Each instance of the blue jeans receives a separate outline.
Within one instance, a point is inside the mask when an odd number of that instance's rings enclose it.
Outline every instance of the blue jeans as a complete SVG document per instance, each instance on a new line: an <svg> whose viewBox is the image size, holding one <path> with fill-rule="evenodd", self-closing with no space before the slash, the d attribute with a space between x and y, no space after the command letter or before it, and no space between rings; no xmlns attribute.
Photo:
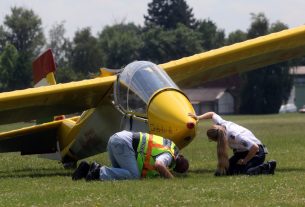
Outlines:
<svg viewBox="0 0 305 207"><path fill-rule="evenodd" d="M140 178L140 174L138 168L135 152L134 152L133 148L128 145L127 141L118 136L119 135L114 134L114 135L110 137L107 148L110 160L112 164L112 167L107 167L105 166L101 167L100 172L100 179L103 180L113 180L134 179L138 179Z"/></svg>
<svg viewBox="0 0 305 207"><path fill-rule="evenodd" d="M250 159L246 165L241 165L237 164L237 163L239 159L243 159L247 156L248 152L249 151L242 152L238 152L234 153L232 157L229 160L229 166L228 173L229 175L242 174L246 174L247 170L253 167L261 165L264 162L265 158L265 153L263 148L260 144L259 147L259 151L251 160Z"/></svg>

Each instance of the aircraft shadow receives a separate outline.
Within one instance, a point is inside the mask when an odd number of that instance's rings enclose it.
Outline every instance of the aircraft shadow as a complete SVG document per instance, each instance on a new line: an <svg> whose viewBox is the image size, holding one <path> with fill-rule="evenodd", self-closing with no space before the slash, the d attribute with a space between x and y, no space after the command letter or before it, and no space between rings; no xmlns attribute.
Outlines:
<svg viewBox="0 0 305 207"><path fill-rule="evenodd" d="M68 170L55 168L36 168L34 169L30 168L26 168L24 169L12 170L4 171L6 170L1 170L0 173L0 179L3 178L18 178L29 177L34 178L45 177L64 176L71 176L72 173L73 172Z"/></svg>

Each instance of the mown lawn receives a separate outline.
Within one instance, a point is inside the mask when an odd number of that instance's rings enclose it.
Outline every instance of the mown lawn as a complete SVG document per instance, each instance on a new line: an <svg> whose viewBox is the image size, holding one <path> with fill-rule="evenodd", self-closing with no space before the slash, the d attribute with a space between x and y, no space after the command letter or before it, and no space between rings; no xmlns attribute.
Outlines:
<svg viewBox="0 0 305 207"><path fill-rule="evenodd" d="M59 162L37 158L36 156L21 156L17 153L8 153L0 154L0 206L124 206L225 206L305 206L305 114L279 114L281 115L239 116L224 116L225 119L234 121L252 130L267 146L270 153L266 160L275 159L278 163L276 173L272 176L242 176L214 177L213 175L216 164L216 144L206 140L205 131L211 122L200 123L197 138L182 151L190 160L190 171L187 176L175 178L171 180L160 179L148 179L135 181L91 182L80 181L76 182L71 180L71 170L65 170ZM105 164L110 164L106 153L89 158L88 160L96 160Z"/></svg>

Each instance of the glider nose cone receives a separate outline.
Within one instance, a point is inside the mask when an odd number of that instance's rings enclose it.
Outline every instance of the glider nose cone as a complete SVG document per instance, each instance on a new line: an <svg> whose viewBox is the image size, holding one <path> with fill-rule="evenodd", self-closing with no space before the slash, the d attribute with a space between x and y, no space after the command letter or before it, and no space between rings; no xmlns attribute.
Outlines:
<svg viewBox="0 0 305 207"><path fill-rule="evenodd" d="M196 134L196 124L195 120L188 116L188 113L195 113L192 105L183 93L177 90L173 90L165 90L158 93L153 97L149 104L148 111L148 121L150 133L159 135L166 138L171 139L181 149L186 146L192 141Z"/></svg>

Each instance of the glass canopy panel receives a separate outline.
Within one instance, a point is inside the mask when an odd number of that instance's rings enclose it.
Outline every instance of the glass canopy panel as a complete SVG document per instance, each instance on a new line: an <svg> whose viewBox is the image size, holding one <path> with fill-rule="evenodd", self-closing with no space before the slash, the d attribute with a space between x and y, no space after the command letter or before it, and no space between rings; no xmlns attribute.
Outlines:
<svg viewBox="0 0 305 207"><path fill-rule="evenodd" d="M120 86L117 88L120 88L118 92L119 94L119 103L126 111L140 113L142 114L146 112L146 109L148 102L153 94L158 90L165 88L178 88L175 84L162 68L150 62L146 61L138 61L128 64L120 75L119 82ZM125 96L126 100L122 100ZM127 108L126 105L126 101L127 99ZM122 94L126 92L128 94ZM128 90L125 88L128 87Z"/></svg>

